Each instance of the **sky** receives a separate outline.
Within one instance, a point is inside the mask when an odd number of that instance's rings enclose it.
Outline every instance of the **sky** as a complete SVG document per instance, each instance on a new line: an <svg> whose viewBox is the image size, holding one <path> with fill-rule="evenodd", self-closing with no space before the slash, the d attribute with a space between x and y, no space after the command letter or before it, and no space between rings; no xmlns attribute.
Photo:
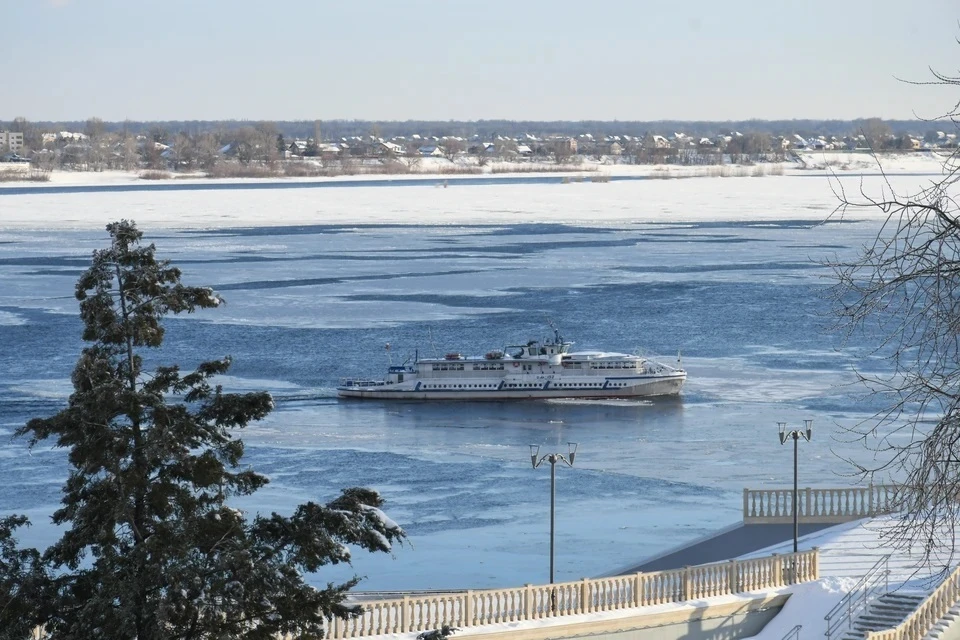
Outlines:
<svg viewBox="0 0 960 640"><path fill-rule="evenodd" d="M930 67L948 74L960 74L960 5L954 0L625 0L483 0L101 0L0 0L0 121L22 116L32 121L103 120L409 120L690 120L911 118L940 116L960 99L958 88L908 85L898 79L927 81Z"/></svg>

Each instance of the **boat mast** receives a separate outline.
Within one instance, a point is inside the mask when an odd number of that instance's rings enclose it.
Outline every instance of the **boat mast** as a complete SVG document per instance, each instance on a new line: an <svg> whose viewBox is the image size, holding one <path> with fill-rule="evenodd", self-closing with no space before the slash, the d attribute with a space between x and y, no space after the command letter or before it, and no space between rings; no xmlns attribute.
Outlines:
<svg viewBox="0 0 960 640"><path fill-rule="evenodd" d="M547 320L549 326L553 329L555 336L555 344L562 344L562 337L559 332L559 330L555 323L549 318Z"/></svg>

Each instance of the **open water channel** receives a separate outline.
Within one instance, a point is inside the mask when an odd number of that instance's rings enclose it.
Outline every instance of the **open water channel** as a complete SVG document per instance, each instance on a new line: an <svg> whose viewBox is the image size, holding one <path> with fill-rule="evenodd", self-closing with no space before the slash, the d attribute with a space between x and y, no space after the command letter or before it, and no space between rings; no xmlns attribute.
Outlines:
<svg viewBox="0 0 960 640"><path fill-rule="evenodd" d="M829 273L818 260L849 253L878 230L870 221L817 224L799 220L581 225L524 223L510 225L364 225L262 226L194 231L147 230L159 253L182 267L185 283L212 285L227 299L226 307L170 321L161 360L188 367L202 359L231 354L235 362L227 389L269 389L278 401L274 415L245 431L249 463L273 481L242 508L287 511L302 500L330 500L341 488L364 484L384 493L387 513L407 530L411 542L388 555L357 555L353 568L336 568L314 577L318 584L359 573L362 589L478 588L547 581L550 468L531 469L527 444L566 453L568 440L580 443L575 467L557 467L557 580L601 574L738 520L742 488L790 484L793 452L778 443L776 422L814 419L814 441L801 446L801 484L847 484L838 454L858 455L859 445L845 443L841 431L869 414L873 406L853 380L852 367L882 368L883 361L861 361L856 351L866 342L841 343L822 295ZM73 287L92 250L104 246L105 234L101 231L3 231L0 258L0 512L25 512L35 521L25 540L42 547L57 535L47 521L67 472L64 453L42 445L28 453L26 442L9 437L24 420L57 412L70 393L69 375L81 346ZM640 352L673 361L679 353L690 377L681 397L646 401L561 401L451 404L339 401L333 389L341 376L380 375L387 365L415 353L457 351L471 355L550 334L551 320L577 348Z"/></svg>

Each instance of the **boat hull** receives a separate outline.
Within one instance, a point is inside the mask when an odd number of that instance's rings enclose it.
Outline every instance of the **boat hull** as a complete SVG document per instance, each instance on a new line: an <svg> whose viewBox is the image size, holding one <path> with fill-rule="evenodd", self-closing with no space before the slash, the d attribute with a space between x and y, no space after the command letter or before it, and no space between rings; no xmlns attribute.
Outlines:
<svg viewBox="0 0 960 640"><path fill-rule="evenodd" d="M402 384L367 386L342 386L337 389L339 398L390 400L492 401L573 398L600 399L609 398L640 398L674 395L679 394L686 379L686 374L669 376L660 376L642 380L628 386L615 388L587 388L581 389L559 388L506 388L490 390L464 389L417 389L415 385Z"/></svg>

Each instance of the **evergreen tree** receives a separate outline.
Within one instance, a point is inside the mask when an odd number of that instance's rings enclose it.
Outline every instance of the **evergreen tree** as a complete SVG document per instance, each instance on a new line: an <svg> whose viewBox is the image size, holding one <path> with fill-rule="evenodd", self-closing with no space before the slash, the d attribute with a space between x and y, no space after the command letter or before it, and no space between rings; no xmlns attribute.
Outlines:
<svg viewBox="0 0 960 640"><path fill-rule="evenodd" d="M305 583L301 572L314 572L324 565L351 561L347 544L386 553L405 533L381 512L382 498L372 490L353 487L328 504L305 503L289 517L275 514L250 518L228 505L230 497L249 495L269 482L266 477L239 466L245 448L233 431L267 415L274 406L268 393L229 394L213 381L230 367L229 357L200 364L194 371L183 375L177 365L144 369L144 354L162 345L164 316L218 306L222 301L211 289L181 285L179 269L155 258L155 246L141 246L142 234L131 221L108 224L111 247L94 252L91 267L81 276L76 288L87 343L72 375L74 391L66 408L51 418L33 419L17 432L30 437L31 445L49 438L68 450L71 469L54 522L65 527L63 535L43 556L57 577L46 628L58 638L77 639L100 637L143 640L238 637L271 638L282 632L298 638L320 638L324 617L354 615L359 609L343 604L347 592L358 580L317 590Z"/></svg>
<svg viewBox="0 0 960 640"><path fill-rule="evenodd" d="M24 516L10 516L0 520L0 640L18 640L28 637L31 631L46 618L48 603L47 593L51 583L38 551L34 549L19 549L16 545L13 534L17 528L29 524Z"/></svg>

